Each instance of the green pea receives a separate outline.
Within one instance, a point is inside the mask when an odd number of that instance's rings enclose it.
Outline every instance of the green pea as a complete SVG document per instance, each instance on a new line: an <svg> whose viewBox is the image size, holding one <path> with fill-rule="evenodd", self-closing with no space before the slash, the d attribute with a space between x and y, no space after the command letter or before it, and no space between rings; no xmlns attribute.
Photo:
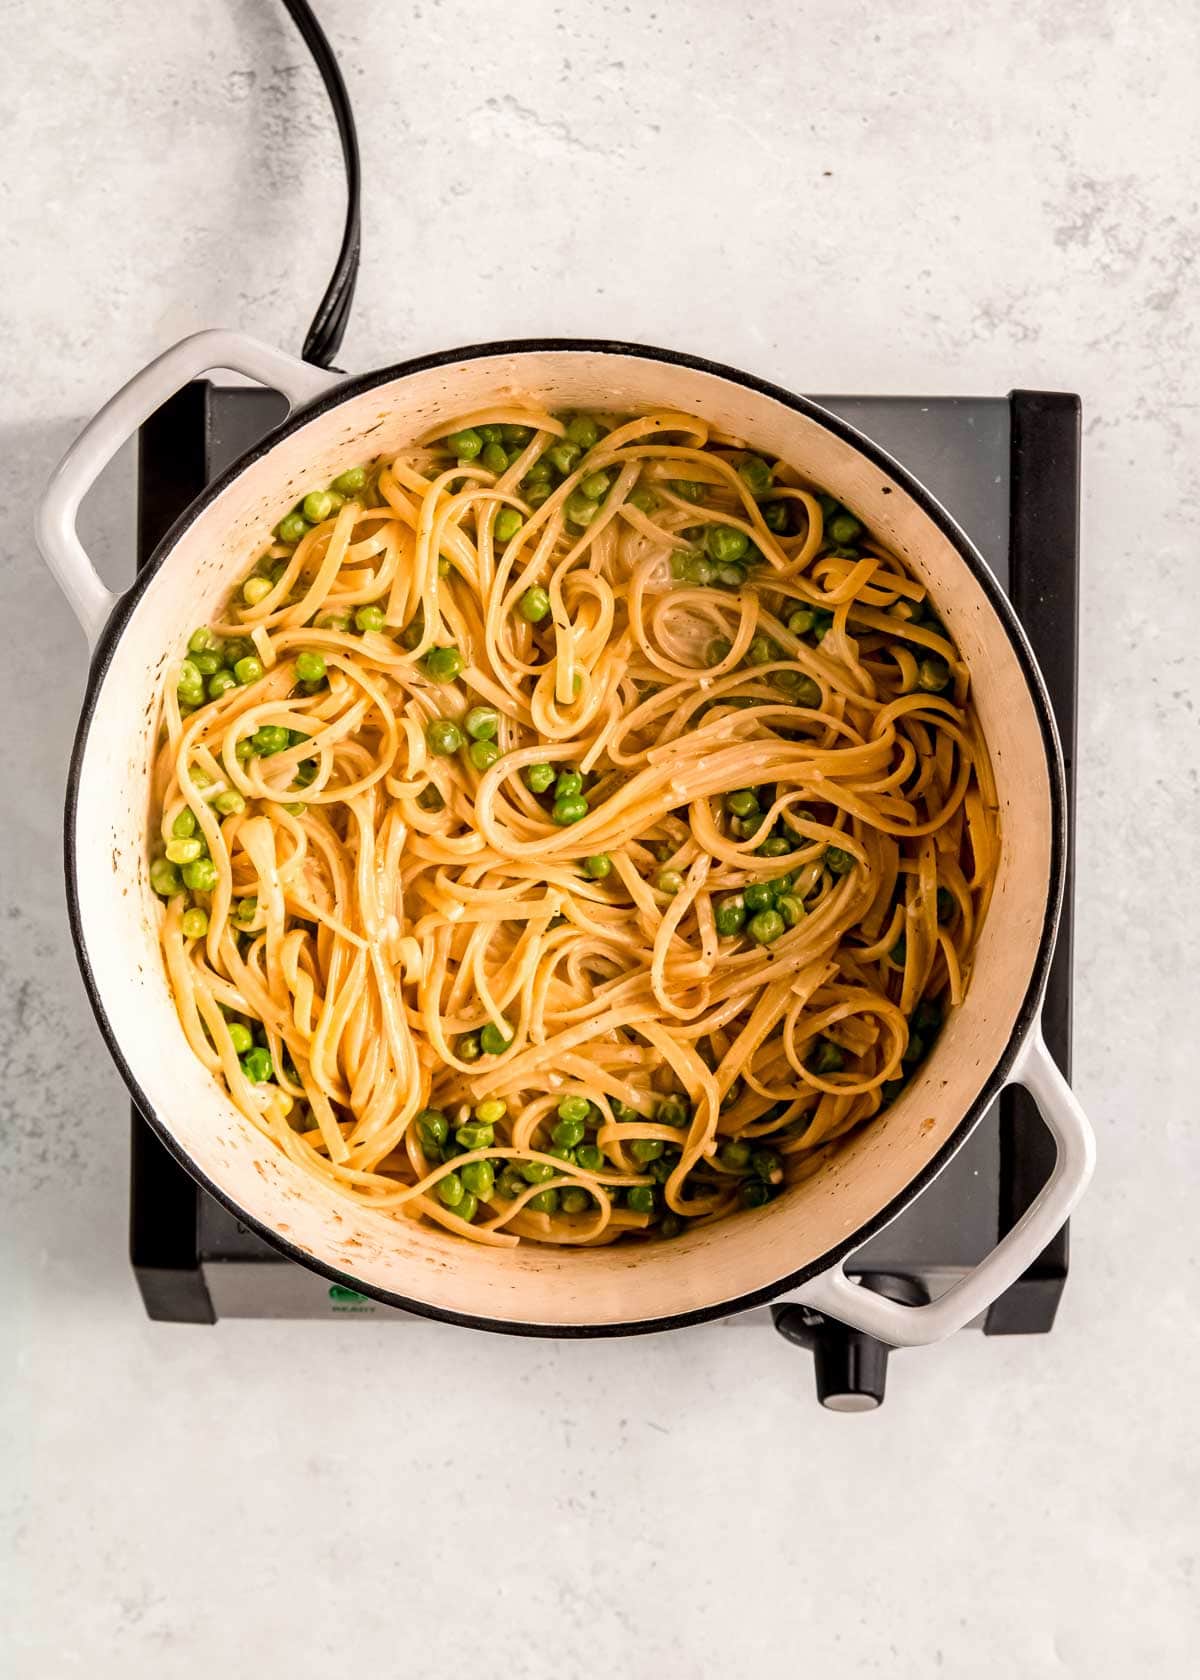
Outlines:
<svg viewBox="0 0 1200 1680"><path fill-rule="evenodd" d="M643 1213L648 1213L653 1211L656 1204L656 1192L652 1186L642 1185L631 1186L627 1193L627 1204L632 1211Z"/></svg>
<svg viewBox="0 0 1200 1680"><path fill-rule="evenodd" d="M585 1211L591 1203L591 1196L581 1188L573 1186L564 1188L560 1191L560 1203L562 1211L566 1213L579 1213Z"/></svg>
<svg viewBox="0 0 1200 1680"><path fill-rule="evenodd" d="M326 492L329 504L329 510L326 517L330 517L345 505L347 498L339 492L332 489Z"/></svg>
<svg viewBox="0 0 1200 1680"><path fill-rule="evenodd" d="M678 1094L669 1094L659 1101L656 1112L656 1118L659 1123L677 1127L684 1126L688 1121L689 1115L686 1100Z"/></svg>
<svg viewBox="0 0 1200 1680"><path fill-rule="evenodd" d="M489 740L476 740L471 742L468 751L468 756L473 766L482 772L490 768L501 756L499 747L495 741Z"/></svg>
<svg viewBox="0 0 1200 1680"><path fill-rule="evenodd" d="M327 613L320 616L316 621L317 628L332 630L341 633L348 633L351 625L351 619L349 613Z"/></svg>
<svg viewBox="0 0 1200 1680"><path fill-rule="evenodd" d="M498 1187L501 1195L510 1200L515 1200L526 1188L525 1182L519 1170L514 1168L511 1164L505 1167L501 1174Z"/></svg>
<svg viewBox="0 0 1200 1680"><path fill-rule="evenodd" d="M710 666L717 665L723 662L728 656L732 649L732 643L725 637L712 638L705 649L705 663Z"/></svg>
<svg viewBox="0 0 1200 1680"><path fill-rule="evenodd" d="M780 499L764 503L761 509L763 519L768 529L777 534L783 534L787 532L789 527L789 517L787 500Z"/></svg>
<svg viewBox="0 0 1200 1680"><path fill-rule="evenodd" d="M471 428L450 434L445 440L448 448L461 462L475 459L483 447L483 441L479 432Z"/></svg>
<svg viewBox="0 0 1200 1680"><path fill-rule="evenodd" d="M220 651L220 640L209 628L201 627L193 631L188 642L189 653L193 655Z"/></svg>
<svg viewBox="0 0 1200 1680"><path fill-rule="evenodd" d="M322 654L315 651L305 650L298 654L296 661L296 674L302 682L318 682L326 676L326 662Z"/></svg>
<svg viewBox="0 0 1200 1680"><path fill-rule="evenodd" d="M495 1139L494 1126L480 1121L469 1121L457 1128L455 1138L458 1144L465 1150L475 1150L493 1147Z"/></svg>
<svg viewBox="0 0 1200 1680"><path fill-rule="evenodd" d="M565 506L566 519L578 528L587 529L600 511L600 504L576 490L567 499Z"/></svg>
<svg viewBox="0 0 1200 1680"><path fill-rule="evenodd" d="M530 466L523 481L523 486L527 489L536 484L544 484L549 483L552 477L552 467L548 458L544 454Z"/></svg>
<svg viewBox="0 0 1200 1680"><path fill-rule="evenodd" d="M579 494L591 501L598 502L602 500L607 492L611 481L609 475L601 470L587 475L580 482L578 488Z"/></svg>
<svg viewBox="0 0 1200 1680"><path fill-rule="evenodd" d="M415 1123L419 1139L427 1152L434 1147L439 1147L446 1142L449 1135L449 1121L442 1111L434 1109L424 1109L417 1115Z"/></svg>
<svg viewBox="0 0 1200 1680"><path fill-rule="evenodd" d="M842 512L829 521L825 529L825 533L835 544L846 545L853 544L862 533L864 526L851 514Z"/></svg>
<svg viewBox="0 0 1200 1680"><path fill-rule="evenodd" d="M885 1081L880 1088L881 1105L885 1107L891 1104L904 1088L907 1082L905 1078L900 1077L891 1080Z"/></svg>
<svg viewBox="0 0 1200 1680"><path fill-rule="evenodd" d="M806 914L802 900L792 894L784 894L776 900L775 907L788 928L795 927Z"/></svg>
<svg viewBox="0 0 1200 1680"><path fill-rule="evenodd" d="M761 1207L771 1200L771 1190L769 1186L760 1180L748 1180L740 1186L739 1197L743 1206L748 1209Z"/></svg>
<svg viewBox="0 0 1200 1680"><path fill-rule="evenodd" d="M218 878L217 867L210 857L202 857L184 864L181 872L184 885L193 891L211 892L215 888Z"/></svg>
<svg viewBox="0 0 1200 1680"><path fill-rule="evenodd" d="M280 541L286 545L294 546L299 543L309 529L308 523L300 512L292 512L282 519L276 529L276 533Z"/></svg>
<svg viewBox="0 0 1200 1680"><path fill-rule="evenodd" d="M253 1049L253 1036L251 1030L241 1022L231 1022L228 1027L228 1032L235 1053L240 1057Z"/></svg>
<svg viewBox="0 0 1200 1680"><path fill-rule="evenodd" d="M528 788L536 794L540 794L546 792L554 782L556 774L552 765L545 763L537 763L526 767L523 773L523 777Z"/></svg>
<svg viewBox="0 0 1200 1680"><path fill-rule="evenodd" d="M787 621L787 627L794 635L803 636L809 633L813 627L815 616L814 609L807 607L802 607L792 612Z"/></svg>
<svg viewBox="0 0 1200 1680"><path fill-rule="evenodd" d="M463 656L456 647L433 647L425 657L424 664L427 675L433 680L439 682L449 682L455 680L463 670L465 663Z"/></svg>
<svg viewBox="0 0 1200 1680"><path fill-rule="evenodd" d="M582 866L584 874L589 878L595 880L603 880L609 876L613 868L611 857L606 853L599 853L585 858Z"/></svg>
<svg viewBox="0 0 1200 1680"><path fill-rule="evenodd" d="M781 915L772 909L758 912L749 922L748 931L752 939L763 945L771 944L785 933L785 923Z"/></svg>
<svg viewBox="0 0 1200 1680"><path fill-rule="evenodd" d="M658 498L650 489L638 486L628 495L628 502L647 515L657 510L659 503Z"/></svg>
<svg viewBox="0 0 1200 1680"><path fill-rule="evenodd" d="M532 508L539 508L553 493L551 484L541 481L536 481L526 486L526 499Z"/></svg>
<svg viewBox="0 0 1200 1680"><path fill-rule="evenodd" d="M241 1057L240 1064L247 1077L252 1083L261 1084L271 1080L275 1072L269 1051L262 1047L255 1047Z"/></svg>
<svg viewBox="0 0 1200 1680"><path fill-rule="evenodd" d="M769 837L757 848L759 855L769 857L782 856L786 854L792 849L788 841L781 836L774 835Z"/></svg>
<svg viewBox="0 0 1200 1680"><path fill-rule="evenodd" d="M203 856L206 849L201 839L193 837L178 839L173 839L166 845L166 857L172 864L182 865L189 863Z"/></svg>
<svg viewBox="0 0 1200 1680"><path fill-rule="evenodd" d="M489 1054L499 1055L508 1049L513 1041L506 1022L504 1029L489 1020L480 1031L479 1042L482 1051Z"/></svg>
<svg viewBox="0 0 1200 1680"><path fill-rule="evenodd" d="M684 875L678 870L669 868L660 871L656 877L655 884L658 890L669 896L675 896L681 891L684 885Z"/></svg>
<svg viewBox="0 0 1200 1680"><path fill-rule="evenodd" d="M950 670L945 661L934 657L922 659L918 667L917 683L921 690L934 693L943 691L950 683Z"/></svg>
<svg viewBox="0 0 1200 1680"><path fill-rule="evenodd" d="M851 872L857 863L857 859L853 854L839 847L831 846L826 849L823 860L826 867L836 876L841 877Z"/></svg>
<svg viewBox="0 0 1200 1680"><path fill-rule="evenodd" d="M463 719L467 734L474 740L491 740L496 736L499 722L499 712L494 708L483 704L471 708Z"/></svg>
<svg viewBox="0 0 1200 1680"><path fill-rule="evenodd" d="M576 414L569 419L566 426L566 437L583 451L589 450L599 441L600 429L593 419L586 415Z"/></svg>
<svg viewBox="0 0 1200 1680"><path fill-rule="evenodd" d="M385 615L383 609L373 604L367 604L359 607L354 613L354 622L359 631L365 633L377 633L383 630L385 623Z"/></svg>
<svg viewBox="0 0 1200 1680"><path fill-rule="evenodd" d="M192 662L204 678L209 678L218 672L222 667L221 656L215 652L202 652L192 656Z"/></svg>
<svg viewBox="0 0 1200 1680"><path fill-rule="evenodd" d="M812 631L814 638L818 643L822 641L832 627L833 621L833 615L831 611L819 608L814 610L814 619Z"/></svg>
<svg viewBox="0 0 1200 1680"><path fill-rule="evenodd" d="M167 859L161 857L151 864L149 874L151 887L156 894L163 897L170 897L182 890L182 881L178 868Z"/></svg>
<svg viewBox="0 0 1200 1680"><path fill-rule="evenodd" d="M780 1156L773 1150L762 1148L752 1153L750 1165L754 1173L765 1182L778 1187L783 1181L783 1165Z"/></svg>
<svg viewBox="0 0 1200 1680"><path fill-rule="evenodd" d="M190 807L184 806L175 817L172 826L172 834L175 839L187 839L196 833L197 819Z"/></svg>
<svg viewBox="0 0 1200 1680"><path fill-rule="evenodd" d="M213 802L213 806L220 815L227 816L242 813L246 807L245 797L237 789L226 789L216 796Z"/></svg>
<svg viewBox="0 0 1200 1680"><path fill-rule="evenodd" d="M203 685L202 672L190 658L186 658L180 663L177 686L181 692L202 689Z"/></svg>
<svg viewBox="0 0 1200 1680"><path fill-rule="evenodd" d="M732 589L741 589L747 582L748 574L744 565L734 562L721 565L717 570L717 581L724 587Z"/></svg>
<svg viewBox="0 0 1200 1680"><path fill-rule="evenodd" d="M463 1183L468 1191L482 1201L490 1200L494 1192L495 1170L491 1161L483 1160L468 1163L460 1170Z"/></svg>
<svg viewBox="0 0 1200 1680"><path fill-rule="evenodd" d="M741 932L746 920L746 908L743 895L735 894L719 901L714 912L714 922L719 935L725 937L735 936Z"/></svg>
<svg viewBox="0 0 1200 1680"><path fill-rule="evenodd" d="M742 839L749 839L754 837L760 830L766 820L765 816L759 812L746 818L734 818L731 824L735 837Z"/></svg>
<svg viewBox="0 0 1200 1680"><path fill-rule="evenodd" d="M826 522L837 515L841 508L841 504L833 497L827 493L818 492L816 499Z"/></svg>
<svg viewBox="0 0 1200 1680"><path fill-rule="evenodd" d="M501 475L507 470L508 464L507 454L500 442L492 442L484 445L479 457L480 465L490 472L497 476Z"/></svg>
<svg viewBox="0 0 1200 1680"><path fill-rule="evenodd" d="M508 543L524 523L523 517L518 510L508 507L502 507L496 517L493 528L494 539L499 543Z"/></svg>
<svg viewBox="0 0 1200 1680"><path fill-rule="evenodd" d="M725 795L723 802L726 810L736 816L745 817L759 811L759 802L756 792L752 789L736 789Z"/></svg>
<svg viewBox="0 0 1200 1680"><path fill-rule="evenodd" d="M685 580L697 586L707 586L712 584L717 575L717 568L702 555L688 555L684 557L682 572Z"/></svg>
<svg viewBox="0 0 1200 1680"><path fill-rule="evenodd" d="M746 1171L750 1163L751 1147L740 1139L732 1139L723 1144L718 1151L718 1162L731 1171L740 1173Z"/></svg>
<svg viewBox="0 0 1200 1680"><path fill-rule="evenodd" d="M474 1219L479 1207L479 1199L475 1193L469 1189L464 1189L463 1199L453 1211L457 1217L469 1223ZM462 1175L465 1183L468 1169L464 1169ZM476 1163L476 1165L483 1165L486 1163Z"/></svg>
<svg viewBox="0 0 1200 1680"><path fill-rule="evenodd" d="M663 1155L666 1145L661 1139L635 1139L630 1145L630 1152L636 1162L645 1165L657 1160Z"/></svg>
<svg viewBox="0 0 1200 1680"><path fill-rule="evenodd" d="M501 443L503 438L503 428L498 424L489 423L478 427L478 431L484 445Z"/></svg>
<svg viewBox="0 0 1200 1680"><path fill-rule="evenodd" d="M793 699L797 705L812 709L820 708L823 698L822 691L818 682L805 673L799 673L791 686ZM784 673L777 673L775 679L777 683Z"/></svg>
<svg viewBox="0 0 1200 1680"><path fill-rule="evenodd" d="M719 564L724 564L739 561L745 557L749 548L749 539L743 531L719 524L713 524L708 526L705 536L705 545L711 558Z"/></svg>
<svg viewBox="0 0 1200 1680"><path fill-rule="evenodd" d="M659 1237L669 1240L677 1238L684 1229L684 1221L677 1215L668 1210L662 1217L659 1223L658 1230Z"/></svg>
<svg viewBox="0 0 1200 1680"><path fill-rule="evenodd" d="M291 743L289 730L284 726L264 725L254 733L252 740L255 751L262 756L270 756L288 749Z"/></svg>
<svg viewBox="0 0 1200 1680"><path fill-rule="evenodd" d="M525 1180L530 1184L542 1183L554 1176L556 1170L546 1163L538 1161L527 1161L520 1164L520 1170Z"/></svg>
<svg viewBox="0 0 1200 1680"><path fill-rule="evenodd" d="M553 822L559 826L569 826L579 821L587 815L589 809L587 800L581 796L556 796L551 814Z"/></svg>
<svg viewBox="0 0 1200 1680"><path fill-rule="evenodd" d="M579 795L583 789L583 777L579 772L572 770L564 770L558 774L555 786L555 795L561 797Z"/></svg>
<svg viewBox="0 0 1200 1680"><path fill-rule="evenodd" d="M264 673L264 669L260 660L255 656L247 656L238 660L232 670L237 683L242 686L247 686L261 679Z"/></svg>
<svg viewBox="0 0 1200 1680"><path fill-rule="evenodd" d="M760 635L753 637L746 654L746 662L752 665L762 665L774 661L778 656L778 651L772 642L765 636Z"/></svg>
<svg viewBox="0 0 1200 1680"><path fill-rule="evenodd" d="M457 1172L453 1171L441 1178L436 1187L436 1193L440 1201L452 1211L460 1206L466 1193L462 1180Z"/></svg>
<svg viewBox="0 0 1200 1680"><path fill-rule="evenodd" d="M185 938L198 939L205 937L208 931L209 921L207 913L201 908L192 908L185 912L181 920L181 929Z"/></svg>
<svg viewBox="0 0 1200 1680"><path fill-rule="evenodd" d="M307 494L302 501L300 509L305 519L312 525L319 525L331 516L333 501L327 491L316 490Z"/></svg>
<svg viewBox="0 0 1200 1680"><path fill-rule="evenodd" d="M696 504L704 499L707 487L703 481L678 479L670 481L669 487L677 497Z"/></svg>
<svg viewBox="0 0 1200 1680"><path fill-rule="evenodd" d="M548 592L540 586L535 585L526 590L518 600L518 611L529 623L538 623L546 617L551 610L551 602Z"/></svg>
<svg viewBox="0 0 1200 1680"><path fill-rule="evenodd" d="M957 908L957 900L949 889L938 886L936 898L937 910L937 919L939 923L947 922L953 918Z"/></svg>
<svg viewBox="0 0 1200 1680"><path fill-rule="evenodd" d="M755 912L771 908L774 903L774 894L770 882L757 880L747 884L742 893L742 897L748 910Z"/></svg>
<svg viewBox="0 0 1200 1680"><path fill-rule="evenodd" d="M233 909L234 919L241 923L247 924L253 921L257 914L258 904L257 897L251 896L237 901Z"/></svg>
<svg viewBox="0 0 1200 1680"><path fill-rule="evenodd" d="M332 490L345 496L352 496L366 485L367 470L359 465L346 470L333 480Z"/></svg>
<svg viewBox="0 0 1200 1680"><path fill-rule="evenodd" d="M533 438L533 429L527 426L519 424L505 424L501 426L501 439L508 447L516 447L523 450Z"/></svg>
<svg viewBox="0 0 1200 1680"><path fill-rule="evenodd" d="M818 1041L816 1050L806 1064L811 1071L819 1076L832 1072L843 1071L845 1059L842 1049L830 1039L822 1037Z"/></svg>
<svg viewBox="0 0 1200 1680"><path fill-rule="evenodd" d="M587 1098L577 1095L567 1095L560 1099L557 1105L557 1113L560 1120L572 1126L585 1124L591 1112L591 1105ZM575 1136L569 1138L557 1136L557 1127L554 1133L555 1141L571 1146L581 1141L583 1134L582 1130Z"/></svg>
<svg viewBox="0 0 1200 1680"><path fill-rule="evenodd" d="M564 476L570 475L583 452L579 443L566 439L550 446L546 452L547 456L555 468Z"/></svg>
<svg viewBox="0 0 1200 1680"><path fill-rule="evenodd" d="M551 1214L559 1210L560 1200L558 1188L553 1188L541 1191L531 1197L526 1205L530 1210L542 1213Z"/></svg>
<svg viewBox="0 0 1200 1680"><path fill-rule="evenodd" d="M446 718L435 718L428 723L425 731L426 741L430 751L437 756L450 757L459 751L463 744L463 736L457 722Z"/></svg>
<svg viewBox="0 0 1200 1680"><path fill-rule="evenodd" d="M761 456L749 455L738 464L737 472L751 493L756 499L764 495L772 487L772 468Z"/></svg>
<svg viewBox="0 0 1200 1680"><path fill-rule="evenodd" d="M603 1150L598 1145L585 1143L578 1146L576 1150L576 1161L579 1166L592 1173L598 1172L604 1169L606 1158Z"/></svg>
<svg viewBox="0 0 1200 1680"><path fill-rule="evenodd" d="M469 1033L460 1035L456 1047L458 1058L465 1062L472 1062L478 1060L483 1052L479 1033Z"/></svg>
<svg viewBox="0 0 1200 1680"><path fill-rule="evenodd" d="M672 578L678 581L686 581L688 576L688 563L689 557L685 551L679 550L671 554L669 561L669 568Z"/></svg>

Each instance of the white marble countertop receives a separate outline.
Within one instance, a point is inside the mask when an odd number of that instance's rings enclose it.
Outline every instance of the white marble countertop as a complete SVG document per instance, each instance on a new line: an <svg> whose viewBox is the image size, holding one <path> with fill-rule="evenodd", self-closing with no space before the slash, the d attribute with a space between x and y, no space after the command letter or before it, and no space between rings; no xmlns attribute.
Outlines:
<svg viewBox="0 0 1200 1680"><path fill-rule="evenodd" d="M896 1360L887 1406L866 1419L819 1412L808 1362L771 1334L716 1327L614 1344L521 1343L432 1326L147 1323L126 1261L126 1105L85 1003L65 925L59 855L61 786L85 671L82 639L30 542L31 501L75 429L133 369L186 330L228 323L295 347L335 251L342 207L336 145L316 80L279 7L264 0L7 1L0 363L5 935L0 950L4 1208L4 1642L13 1679L495 1673L538 1680L832 1677L1182 1677L1197 1643L1197 1108L1191 1064L1197 1014L1200 620L1200 249L1195 68L1200 26L1193 0L876 4L482 4L319 0L357 103L367 179L364 274L343 361L358 368L455 343L536 332L630 337L707 353L801 390L1003 393L1015 385L1079 390L1086 416L1077 930L1076 1080L1101 1133L1101 1170L1074 1227L1073 1274L1052 1336L986 1342L977 1333ZM87 525L116 580L131 570L132 462L125 459L96 496Z"/></svg>

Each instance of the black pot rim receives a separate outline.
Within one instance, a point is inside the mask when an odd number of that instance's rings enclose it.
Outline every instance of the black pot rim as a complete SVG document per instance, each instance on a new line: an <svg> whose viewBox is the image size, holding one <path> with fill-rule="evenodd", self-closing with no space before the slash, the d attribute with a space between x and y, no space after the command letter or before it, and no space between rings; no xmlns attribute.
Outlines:
<svg viewBox="0 0 1200 1680"><path fill-rule="evenodd" d="M920 1195L964 1143L1005 1084L1019 1050L1036 1023L1054 949L1065 879L1067 801L1061 747L1045 684L1019 619L979 551L933 495L895 459L833 413L772 383L729 366L687 353L624 341L571 338L535 338L484 343L432 353L349 378L313 402L293 410L284 421L229 466L179 516L113 610L94 651L70 763L65 799L64 852L68 917L79 966L103 1039L139 1110L171 1154L212 1198L286 1258L383 1304L425 1318L486 1331L542 1338L601 1338L668 1331L719 1319L768 1303L841 1262L893 1220ZM1031 695L1045 753L1052 815L1048 892L1036 958L1008 1045L974 1102L936 1154L880 1212L820 1258L754 1290L712 1305L659 1317L598 1324L531 1323L457 1312L380 1288L304 1252L244 1208L192 1161L139 1085L109 1021L90 960L81 917L76 877L78 798L82 767L98 697L115 649L137 604L187 529L226 487L285 437L365 391L431 369L493 356L566 352L632 357L692 369L748 388L802 414L847 443L898 484L944 534L984 592L1008 638Z"/></svg>

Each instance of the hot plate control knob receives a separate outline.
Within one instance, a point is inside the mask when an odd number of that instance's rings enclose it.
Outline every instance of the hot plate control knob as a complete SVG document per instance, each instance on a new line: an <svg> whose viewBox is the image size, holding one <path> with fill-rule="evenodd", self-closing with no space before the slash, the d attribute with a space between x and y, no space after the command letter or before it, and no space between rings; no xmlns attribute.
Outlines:
<svg viewBox="0 0 1200 1680"><path fill-rule="evenodd" d="M885 1393L889 1347L875 1338L841 1324L810 1308L791 1302L771 1308L776 1329L787 1339L813 1352L818 1400L828 1409L846 1413L872 1411L882 1404ZM882 1274L868 1274L860 1282L891 1298L914 1306L928 1299L923 1288L909 1279Z"/></svg>

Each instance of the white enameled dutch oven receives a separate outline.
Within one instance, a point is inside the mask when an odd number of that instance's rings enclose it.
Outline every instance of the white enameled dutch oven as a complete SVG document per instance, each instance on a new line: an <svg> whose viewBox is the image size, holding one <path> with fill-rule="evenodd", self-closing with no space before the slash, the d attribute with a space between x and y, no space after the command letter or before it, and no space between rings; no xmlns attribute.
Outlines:
<svg viewBox="0 0 1200 1680"><path fill-rule="evenodd" d="M979 554L930 495L893 461L829 412L747 375L688 356L620 343L556 340L493 344L429 356L355 378L333 375L230 331L186 338L135 377L90 423L59 466L38 512L38 545L93 644L91 670L70 772L64 828L68 901L79 961L102 1031L138 1105L164 1141L210 1193L289 1257L395 1306L473 1326L531 1334L596 1335L669 1328L729 1314L783 1293L896 1346L931 1342L965 1325L1015 1281L1069 1216L1093 1171L1091 1128L1042 1041L1040 1012L1063 894L1066 807L1061 754L1044 686L1019 623ZM556 408L689 409L799 468L863 518L927 585L968 666L998 785L1003 856L967 999L950 1017L934 1051L891 1109L853 1137L824 1169L773 1203L661 1244L566 1251L529 1244L502 1252L325 1196L242 1117L189 1049L177 1020L156 935L159 906L148 884L149 775L163 674L194 626L208 621L276 523L306 488L504 394ZM103 585L76 534L76 510L99 471L140 423L186 382L211 369L230 369L282 391L293 406L288 419L221 476L177 521L131 589L117 597ZM845 1276L845 1260L919 1194L962 1144L1001 1088L1015 1081L1029 1090L1057 1144L1057 1162L1038 1198L991 1254L933 1304L911 1306L887 1299Z"/></svg>

